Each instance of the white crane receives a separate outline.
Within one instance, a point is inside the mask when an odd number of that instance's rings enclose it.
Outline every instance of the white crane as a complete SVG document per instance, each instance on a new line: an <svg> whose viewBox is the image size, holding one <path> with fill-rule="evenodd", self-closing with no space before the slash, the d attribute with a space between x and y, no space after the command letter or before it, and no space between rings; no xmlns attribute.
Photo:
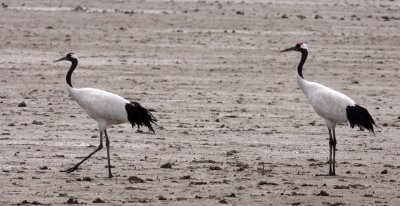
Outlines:
<svg viewBox="0 0 400 206"><path fill-rule="evenodd" d="M358 126L361 130L366 129L374 133L374 129L373 124L377 127L372 117L366 109L358 105L349 97L339 92L317 83L308 81L303 78L302 69L308 55L308 46L304 43L299 43L295 46L284 50L280 52L295 51L301 52L301 59L297 69L297 78L298 84L316 113L324 119L329 132L329 143L330 147L329 158L329 171L328 175L335 176L335 160L336 146L335 125L343 123L348 123L351 128Z"/></svg>
<svg viewBox="0 0 400 206"><path fill-rule="evenodd" d="M71 81L71 77L73 72L77 66L78 62L78 57L73 53L69 53L65 56L53 62L63 61L63 60L71 62L71 66L66 76L67 89L72 97L86 112L90 117L97 121L100 133L100 143L96 150L95 150L74 166L61 172L69 173L74 171L85 161L97 152L103 148L103 135L104 133L107 151L108 165L109 178L112 178L110 159L110 153L109 149L110 143L106 130L108 126L127 122L131 122L132 128L136 125L140 126L144 125L147 127L154 133L154 131L151 124L157 121L149 111L136 102L131 102L118 95L98 89L90 88L73 88Z"/></svg>

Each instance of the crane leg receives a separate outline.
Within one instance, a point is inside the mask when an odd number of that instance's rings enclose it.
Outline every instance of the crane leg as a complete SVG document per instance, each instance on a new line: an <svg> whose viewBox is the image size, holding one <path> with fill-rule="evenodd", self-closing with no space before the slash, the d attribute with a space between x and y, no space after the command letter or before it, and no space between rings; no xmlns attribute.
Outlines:
<svg viewBox="0 0 400 206"><path fill-rule="evenodd" d="M333 175L336 175L335 171L336 163L336 142L337 144L336 139L335 130L333 127L332 131L333 135L333 160L332 165L333 163Z"/></svg>
<svg viewBox="0 0 400 206"><path fill-rule="evenodd" d="M329 161L328 159L329 165L329 171L328 175L330 176L334 176L335 175L334 162L333 164L334 160L334 149L332 148L334 148L333 144L334 146L334 139L332 135L332 132L330 128L328 128L329 134L329 148L330 146L329 153ZM333 169L332 171L332 167L333 165Z"/></svg>
<svg viewBox="0 0 400 206"><path fill-rule="evenodd" d="M107 152L108 164L109 178L112 178L113 176L111 172L111 168L110 157L110 153L109 149L110 143L106 130L103 132L105 133L106 143Z"/></svg>
<svg viewBox="0 0 400 206"><path fill-rule="evenodd" d="M97 152L103 148L103 144L102 140L103 138L103 134L104 133L100 132L100 143L98 147L91 153L86 157L78 163L75 166L65 170L61 170L61 172L72 173L70 172L76 171L79 166L85 161L88 159Z"/></svg>

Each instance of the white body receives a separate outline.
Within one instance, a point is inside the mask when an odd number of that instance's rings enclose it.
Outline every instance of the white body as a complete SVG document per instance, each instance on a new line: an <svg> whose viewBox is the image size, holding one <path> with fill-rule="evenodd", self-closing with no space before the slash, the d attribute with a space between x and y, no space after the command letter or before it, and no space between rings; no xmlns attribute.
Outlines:
<svg viewBox="0 0 400 206"><path fill-rule="evenodd" d="M89 88L72 88L67 83L67 88L72 97L86 112L89 116L98 122L99 126L100 132L104 132L107 126L128 122L128 118L126 110L125 105L130 102L118 95L112 93L97 89Z"/></svg>
<svg viewBox="0 0 400 206"><path fill-rule="evenodd" d="M317 83L306 81L297 74L297 80L300 87L302 91L303 91L314 110L318 115L325 119L326 124L328 128L333 129L335 128L336 124L342 124L348 122L347 118L346 109L347 106L354 106L355 102L350 98L344 94Z"/></svg>

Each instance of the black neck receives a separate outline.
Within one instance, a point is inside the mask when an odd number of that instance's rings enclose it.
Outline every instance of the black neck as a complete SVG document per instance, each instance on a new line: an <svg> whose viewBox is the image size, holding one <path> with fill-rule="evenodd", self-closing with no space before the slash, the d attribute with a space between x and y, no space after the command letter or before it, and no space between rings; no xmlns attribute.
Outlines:
<svg viewBox="0 0 400 206"><path fill-rule="evenodd" d="M304 79L302 72L303 68L303 66L306 60L308 55L308 51L306 50L301 50L301 59L298 66L297 71L300 77Z"/></svg>
<svg viewBox="0 0 400 206"><path fill-rule="evenodd" d="M71 87L73 87L71 81L71 77L73 72L77 66L78 62L76 59L72 59L74 60L71 60L71 64L72 63L70 68L67 74L66 79L67 84Z"/></svg>

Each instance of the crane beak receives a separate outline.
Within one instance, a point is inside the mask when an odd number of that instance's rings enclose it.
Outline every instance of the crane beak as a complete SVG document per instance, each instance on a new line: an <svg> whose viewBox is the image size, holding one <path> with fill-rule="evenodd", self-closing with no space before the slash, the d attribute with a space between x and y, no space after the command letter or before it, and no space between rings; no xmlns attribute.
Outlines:
<svg viewBox="0 0 400 206"><path fill-rule="evenodd" d="M290 47L292 48L288 48L281 51L280 52L294 51L297 51L297 48L295 47Z"/></svg>
<svg viewBox="0 0 400 206"><path fill-rule="evenodd" d="M63 57L59 59L54 61L53 63L65 60L67 60L67 58L65 57Z"/></svg>

